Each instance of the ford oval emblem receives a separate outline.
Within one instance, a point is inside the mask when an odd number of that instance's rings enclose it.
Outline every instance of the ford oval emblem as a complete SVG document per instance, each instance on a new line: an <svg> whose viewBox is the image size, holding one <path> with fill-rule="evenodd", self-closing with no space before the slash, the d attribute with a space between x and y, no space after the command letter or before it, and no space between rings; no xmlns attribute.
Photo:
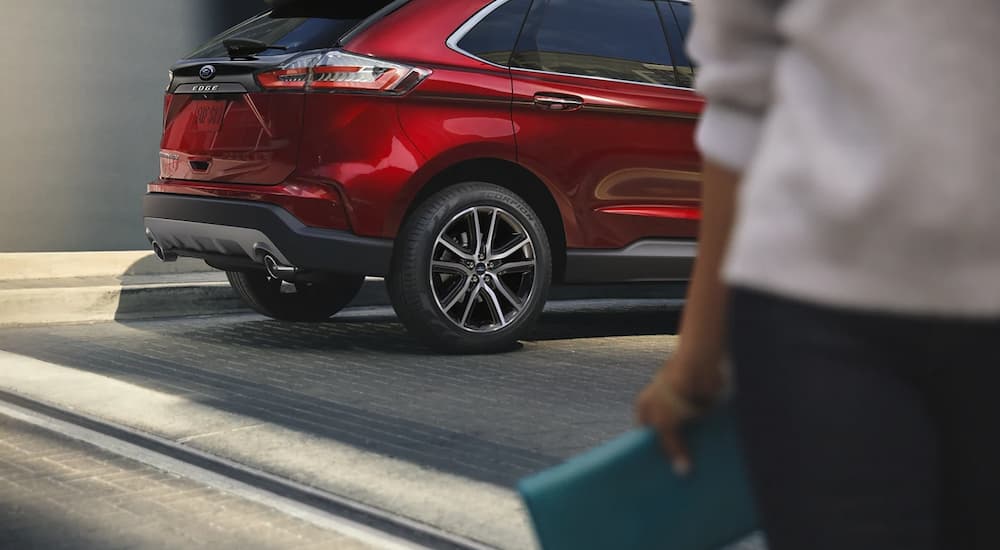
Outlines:
<svg viewBox="0 0 1000 550"><path fill-rule="evenodd" d="M200 78L205 81L210 80L216 75L216 68L212 65L205 65L200 69L199 74Z"/></svg>

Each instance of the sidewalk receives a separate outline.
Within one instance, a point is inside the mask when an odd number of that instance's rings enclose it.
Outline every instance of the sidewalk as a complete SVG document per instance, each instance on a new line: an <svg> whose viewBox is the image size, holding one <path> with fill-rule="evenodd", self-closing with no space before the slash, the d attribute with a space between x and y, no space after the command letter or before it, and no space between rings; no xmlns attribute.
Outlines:
<svg viewBox="0 0 1000 550"><path fill-rule="evenodd" d="M160 262L148 251L119 252L37 253L0 253L0 327L162 318L220 314L249 311L230 286L224 273L211 268L200 260L184 259L168 263ZM362 306L387 304L382 279L370 279L352 305Z"/></svg>
<svg viewBox="0 0 1000 550"><path fill-rule="evenodd" d="M119 319L207 314L240 310L244 307L229 287L224 275L195 260L161 263L148 251L120 252L36 253L0 253L0 326L103 321Z"/></svg>
<svg viewBox="0 0 1000 550"><path fill-rule="evenodd" d="M350 550L368 548L360 543L265 507L40 429L0 414L0 547L62 549L173 548L236 549L267 548L333 548Z"/></svg>

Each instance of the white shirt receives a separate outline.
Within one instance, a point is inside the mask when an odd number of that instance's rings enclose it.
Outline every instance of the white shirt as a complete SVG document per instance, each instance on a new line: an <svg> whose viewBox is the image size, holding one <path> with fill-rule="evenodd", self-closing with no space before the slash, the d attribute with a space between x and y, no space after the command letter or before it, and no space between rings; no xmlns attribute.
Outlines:
<svg viewBox="0 0 1000 550"><path fill-rule="evenodd" d="M823 304L910 314L983 317L1000 317L1000 0L694 0L695 16L689 50L700 66L696 86L709 102L697 132L702 155L743 173L737 217L724 274L729 283Z"/></svg>

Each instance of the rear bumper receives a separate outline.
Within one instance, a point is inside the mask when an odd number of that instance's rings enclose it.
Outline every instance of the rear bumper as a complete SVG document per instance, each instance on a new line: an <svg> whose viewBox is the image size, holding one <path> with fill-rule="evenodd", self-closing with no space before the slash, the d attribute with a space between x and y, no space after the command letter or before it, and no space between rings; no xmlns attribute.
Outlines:
<svg viewBox="0 0 1000 550"><path fill-rule="evenodd" d="M360 237L346 231L308 227L283 208L269 203L156 193L149 193L144 198L144 219L148 237L158 243L165 252L187 257L203 258L211 264L222 267L254 266L261 263L264 254L271 254L281 262L301 269L380 276L387 275L392 253L392 240Z"/></svg>

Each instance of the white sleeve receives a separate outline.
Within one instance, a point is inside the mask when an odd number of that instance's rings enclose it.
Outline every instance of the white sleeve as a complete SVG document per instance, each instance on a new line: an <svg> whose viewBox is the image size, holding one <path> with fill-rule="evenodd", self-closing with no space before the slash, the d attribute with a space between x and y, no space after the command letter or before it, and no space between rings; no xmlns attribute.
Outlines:
<svg viewBox="0 0 1000 550"><path fill-rule="evenodd" d="M696 139L703 156L737 171L743 171L753 158L757 147L761 126L772 97L772 81L776 59L783 44L776 27L777 14L784 0L694 0L692 4L694 16L688 47L692 58L698 63L696 88L708 101L700 121Z"/></svg>

